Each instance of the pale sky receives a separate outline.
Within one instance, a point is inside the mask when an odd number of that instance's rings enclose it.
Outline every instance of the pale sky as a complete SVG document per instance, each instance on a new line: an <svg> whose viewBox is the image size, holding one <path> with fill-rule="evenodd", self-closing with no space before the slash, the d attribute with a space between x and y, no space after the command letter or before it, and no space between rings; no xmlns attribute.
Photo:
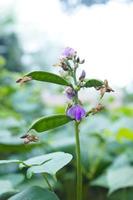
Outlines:
<svg viewBox="0 0 133 200"><path fill-rule="evenodd" d="M83 68L87 71L88 76L102 79L107 78L113 85L120 86L124 86L133 81L133 3L127 4L122 0L112 0L106 4L100 4L89 7L82 6L78 7L75 11L70 14L69 12L64 12L58 0L15 0L17 1L9 0L0 0L0 13L6 7L15 2L13 9L15 10L18 22L18 30L23 30L22 32L28 35L28 41L33 40L39 43L41 42L41 34L45 33L47 36L49 41L55 43L61 47L69 46L74 48L78 51L82 58L86 58L86 63ZM32 37L29 36L32 34Z"/></svg>

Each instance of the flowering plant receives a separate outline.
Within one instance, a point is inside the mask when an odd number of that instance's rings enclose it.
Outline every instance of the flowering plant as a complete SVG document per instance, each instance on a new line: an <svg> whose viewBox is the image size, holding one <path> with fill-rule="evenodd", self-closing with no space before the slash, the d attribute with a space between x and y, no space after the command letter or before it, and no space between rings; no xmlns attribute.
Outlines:
<svg viewBox="0 0 133 200"><path fill-rule="evenodd" d="M89 110L85 110L83 104L79 98L79 93L81 89L86 88L94 88L98 91L100 91L100 100L106 92L112 92L114 91L109 85L107 80L103 81L95 79L86 79L86 74L84 70L82 70L78 78L77 74L77 70L80 66L84 64L85 60L81 60L78 56L76 51L72 48L66 47L62 53L58 63L54 66L59 66L62 72L60 76L52 73L41 71L34 71L29 73L22 78L18 79L17 82L21 84L29 81L34 80L52 83L61 85L65 87L65 92L67 97L70 101L67 106L66 111L64 115L61 114L43 117L33 123L26 134L22 137L25 143L33 142L37 142L38 137L29 133L33 128L37 132L43 132L63 125L69 122L74 122L75 126L76 149L77 171L77 200L82 200L82 171L80 151L79 128L80 125L83 119L87 117L91 114L95 114L103 109L105 107L99 103L96 107ZM63 75L64 72L66 76Z"/></svg>

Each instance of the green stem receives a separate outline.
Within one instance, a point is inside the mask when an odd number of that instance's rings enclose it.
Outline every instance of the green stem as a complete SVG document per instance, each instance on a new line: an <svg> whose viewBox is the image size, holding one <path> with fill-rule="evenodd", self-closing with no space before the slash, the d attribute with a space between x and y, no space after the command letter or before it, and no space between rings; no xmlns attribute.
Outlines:
<svg viewBox="0 0 133 200"><path fill-rule="evenodd" d="M53 189L49 181L48 180L48 179L45 173L41 174L43 175L43 177L45 180L50 190L53 191Z"/></svg>
<svg viewBox="0 0 133 200"><path fill-rule="evenodd" d="M81 162L80 147L79 132L79 123L75 121L75 131L76 145L76 153L77 167L77 200L82 200L82 175Z"/></svg>
<svg viewBox="0 0 133 200"><path fill-rule="evenodd" d="M74 83L77 87L77 80L76 75L77 69L76 67L73 71L73 77Z"/></svg>

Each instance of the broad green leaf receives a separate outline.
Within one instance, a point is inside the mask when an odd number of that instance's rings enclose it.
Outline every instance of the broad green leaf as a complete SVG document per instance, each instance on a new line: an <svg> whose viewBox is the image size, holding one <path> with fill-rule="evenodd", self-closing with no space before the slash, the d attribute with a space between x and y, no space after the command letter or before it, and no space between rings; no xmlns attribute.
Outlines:
<svg viewBox="0 0 133 200"><path fill-rule="evenodd" d="M129 155L122 153L124 154L122 154L118 156L114 159L112 164L110 165L109 170L113 170L120 169L122 167L130 167L130 160L128 156Z"/></svg>
<svg viewBox="0 0 133 200"><path fill-rule="evenodd" d="M6 192L0 195L0 200L7 200L12 196L16 194L17 194L17 192L19 191L16 190L12 191Z"/></svg>
<svg viewBox="0 0 133 200"><path fill-rule="evenodd" d="M10 181L6 180L0 180L0 195L6 192L13 191L13 187Z"/></svg>
<svg viewBox="0 0 133 200"><path fill-rule="evenodd" d="M0 153L3 153L3 149L4 149L4 153L9 153L7 154L15 153L16 157L17 155L19 153L24 153L29 151L34 148L36 148L40 146L40 142L38 143L32 143L26 146L26 149L25 147L25 143L24 145L23 141L20 142L23 144L18 145L20 144L1 144L0 142ZM41 141L41 144L45 142ZM16 153L17 151L17 154Z"/></svg>
<svg viewBox="0 0 133 200"><path fill-rule="evenodd" d="M91 185L94 186L98 186L106 188L108 188L108 186L107 177L105 173L104 175L102 175L97 178L91 182Z"/></svg>
<svg viewBox="0 0 133 200"><path fill-rule="evenodd" d="M133 106L131 105L123 104L125 105L120 106L122 107L117 107L115 111L120 115L123 115L129 117L133 117Z"/></svg>
<svg viewBox="0 0 133 200"><path fill-rule="evenodd" d="M133 200L133 188L123 188L125 189L121 189L115 192L108 197L107 200Z"/></svg>
<svg viewBox="0 0 133 200"><path fill-rule="evenodd" d="M10 181L13 186L14 187L15 187L24 181L25 177L23 174L17 174L19 173L13 174L14 173L10 174L3 175L0 177L0 181L1 179L4 180L8 180L6 181L10 180Z"/></svg>
<svg viewBox="0 0 133 200"><path fill-rule="evenodd" d="M70 162L72 158L72 155L67 153L61 152L57 152L48 154L40 156L39 156L29 159L25 161L21 164L20 163L20 168L22 168L26 166L29 166L29 170L28 168L27 173L28 178L31 178L32 174L41 173L47 173L52 175L53 176L62 168Z"/></svg>
<svg viewBox="0 0 133 200"><path fill-rule="evenodd" d="M51 116L43 117L33 123L30 128L29 131L33 129L38 132L41 132L56 128L57 127L61 126L71 121L72 121L72 119L65 115L53 115Z"/></svg>
<svg viewBox="0 0 133 200"><path fill-rule="evenodd" d="M89 81L88 79L84 85L84 87L88 87L86 88L91 87L96 87L94 88L102 86L104 84L103 81L95 79L89 79Z"/></svg>
<svg viewBox="0 0 133 200"><path fill-rule="evenodd" d="M120 141L124 139L129 140L133 140L133 130L132 130L128 128L120 128L116 136L116 138L119 142Z"/></svg>
<svg viewBox="0 0 133 200"><path fill-rule="evenodd" d="M26 76L31 77L33 81L34 80L40 81L47 82L48 82L61 85L70 86L70 84L63 78L58 75L52 73L41 71L34 71L32 72L27 74Z"/></svg>
<svg viewBox="0 0 133 200"><path fill-rule="evenodd" d="M108 183L109 187L109 194L110 194L119 189L129 187L133 187L133 167L129 166L124 166L126 167L122 167L114 170L109 170L107 176Z"/></svg>
<svg viewBox="0 0 133 200"><path fill-rule="evenodd" d="M56 194L46 189L44 189L40 187L36 186L32 186L34 187L31 187L17 194L10 198L8 199L11 200L59 200L59 199L56 195Z"/></svg>

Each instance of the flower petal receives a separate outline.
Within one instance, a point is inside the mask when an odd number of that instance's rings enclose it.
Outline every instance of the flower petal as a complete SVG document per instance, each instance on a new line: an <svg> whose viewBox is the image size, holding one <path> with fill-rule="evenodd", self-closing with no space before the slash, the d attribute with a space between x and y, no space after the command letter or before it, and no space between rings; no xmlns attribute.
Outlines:
<svg viewBox="0 0 133 200"><path fill-rule="evenodd" d="M84 109L84 108L77 104L78 105L75 105L71 107L67 110L67 116L68 116L76 120L76 121L80 121L84 116L85 118L86 113Z"/></svg>
<svg viewBox="0 0 133 200"><path fill-rule="evenodd" d="M62 56L65 57L73 57L74 56L76 52L73 48L67 47L66 47L62 53Z"/></svg>

